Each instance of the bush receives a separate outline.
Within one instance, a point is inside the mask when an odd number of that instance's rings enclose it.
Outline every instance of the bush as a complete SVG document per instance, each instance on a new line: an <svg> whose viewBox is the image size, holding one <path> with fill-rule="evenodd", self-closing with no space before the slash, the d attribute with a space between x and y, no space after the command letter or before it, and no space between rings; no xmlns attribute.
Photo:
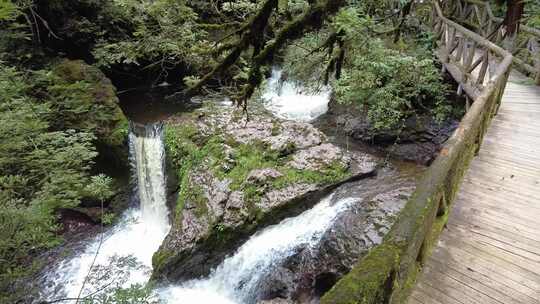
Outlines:
<svg viewBox="0 0 540 304"><path fill-rule="evenodd" d="M0 64L0 261L0 300L13 303L19 295L13 289L18 282L34 272L38 264L32 259L36 254L59 243L60 239L56 232L59 227L56 220L56 211L61 208L69 208L77 206L83 197L97 200L108 199L112 194L107 183L101 182L107 178L91 176L90 171L97 153L94 146L95 136L90 129L81 128L77 130L56 125L64 117L64 112L59 110L50 99L36 99L28 93L34 91L35 79L26 77L12 68ZM81 120L86 113L79 113L78 119Z"/></svg>
<svg viewBox="0 0 540 304"><path fill-rule="evenodd" d="M376 40L365 45L366 50L363 54L352 59L349 66L344 70L341 78L334 83L334 87L338 101L343 103L358 104L363 106L367 109L368 117L375 129L387 129L399 127L401 122L406 118L420 112L432 112L440 121L449 112L450 108L445 102L446 93L448 89L442 80L442 75L432 59L408 55L395 50L384 47L381 41Z"/></svg>

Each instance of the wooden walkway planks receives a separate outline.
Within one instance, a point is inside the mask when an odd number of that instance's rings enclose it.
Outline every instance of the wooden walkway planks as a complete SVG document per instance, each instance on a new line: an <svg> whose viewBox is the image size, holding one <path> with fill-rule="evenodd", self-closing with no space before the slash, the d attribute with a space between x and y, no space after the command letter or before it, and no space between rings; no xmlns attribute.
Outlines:
<svg viewBox="0 0 540 304"><path fill-rule="evenodd" d="M485 304L540 304L540 87L528 84L526 78L513 71L504 94L499 113L494 119L486 135L478 156L473 159L452 209L447 226L418 278L418 282L408 300L409 304L467 304L472 303Z"/></svg>

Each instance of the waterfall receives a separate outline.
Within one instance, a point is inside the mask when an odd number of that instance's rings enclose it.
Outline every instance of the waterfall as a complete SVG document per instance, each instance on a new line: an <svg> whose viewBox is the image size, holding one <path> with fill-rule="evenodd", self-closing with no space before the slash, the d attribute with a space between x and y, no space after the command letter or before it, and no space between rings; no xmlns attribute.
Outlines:
<svg viewBox="0 0 540 304"><path fill-rule="evenodd" d="M74 257L64 260L53 272L46 275L47 286L42 294L44 298L52 299L63 297L77 297L94 259L96 263L92 266L93 276L100 278L87 280L82 296L88 295L97 290L106 290L108 285L112 288L119 286L128 287L133 284L146 284L151 274L151 262L153 253L157 250L169 230L168 215L166 202L165 163L164 156L163 127L161 123L144 125L131 124L129 139L130 155L140 204L125 211L115 226L104 233L102 242L100 234L91 240L81 253Z"/></svg>
<svg viewBox="0 0 540 304"><path fill-rule="evenodd" d="M159 291L161 297L167 303L179 303L186 304L205 303L224 304L247 303L257 303L257 292L263 279L286 259L294 254L300 248L308 250L319 242L324 232L329 229L339 213L358 200L357 198L347 198L334 202L331 195L318 202L316 206L295 217L286 219L278 224L267 228L251 237L247 242L240 247L234 255L226 259L205 279L189 281L179 286L170 286Z"/></svg>
<svg viewBox="0 0 540 304"><path fill-rule="evenodd" d="M282 79L282 71L274 67L266 89L262 97L265 107L278 117L298 121L308 122L313 120L327 111L331 92L328 87L323 87L319 93L306 93L307 89L297 85L289 81Z"/></svg>
<svg viewBox="0 0 540 304"><path fill-rule="evenodd" d="M166 204L165 162L165 152L163 140L163 124L158 123L141 126L132 123L129 138L132 163L134 164L134 172L136 173L137 191L140 202L142 221L145 225L147 229L155 229L164 235L169 231L168 210Z"/></svg>

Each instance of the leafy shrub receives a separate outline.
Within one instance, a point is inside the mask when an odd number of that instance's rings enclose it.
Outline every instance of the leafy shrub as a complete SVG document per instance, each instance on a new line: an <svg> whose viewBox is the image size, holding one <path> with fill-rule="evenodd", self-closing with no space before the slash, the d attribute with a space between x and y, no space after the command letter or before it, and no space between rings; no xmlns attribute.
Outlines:
<svg viewBox="0 0 540 304"><path fill-rule="evenodd" d="M52 127L59 118L63 117L63 113L57 111L50 99L37 100L28 93L33 91L33 86L29 84L35 82L13 69L0 64L0 261L0 300L14 301L19 295L11 289L20 280L32 273L37 265L32 257L43 250L59 243L60 239L56 233L59 228L56 219L56 210L77 206L82 198L107 199L112 195L108 183L99 182L105 178L92 177L90 172L96 153L94 145L95 135L89 130L76 130L69 128Z"/></svg>
<svg viewBox="0 0 540 304"><path fill-rule="evenodd" d="M397 127L403 119L419 112L431 111L437 117L441 119L448 113L449 109L445 102L445 96L448 88L442 83L442 75L432 59L407 55L395 50L385 48L381 41L374 41L366 45L366 52L352 59L349 66L345 69L341 78L334 83L334 88L339 102L364 105L367 110L368 117L375 129L387 129Z"/></svg>

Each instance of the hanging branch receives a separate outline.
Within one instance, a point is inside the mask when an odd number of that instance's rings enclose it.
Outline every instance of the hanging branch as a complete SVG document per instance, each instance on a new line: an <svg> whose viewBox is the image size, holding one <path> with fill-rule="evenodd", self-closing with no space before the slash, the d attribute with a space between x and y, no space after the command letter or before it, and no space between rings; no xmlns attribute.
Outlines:
<svg viewBox="0 0 540 304"><path fill-rule="evenodd" d="M247 81L242 87L241 92L236 97L232 96L237 105L241 105L245 108L247 104L247 100L253 95L255 89L259 86L263 79L261 68L272 63L276 52L285 46L289 41L297 39L307 32L321 28L326 18L336 13L342 6L346 4L346 0L327 0L311 1L308 11L282 26L275 36L274 40L264 41L264 33L269 23L270 16L278 7L278 0L266 0L255 16L244 26L239 41L234 45L230 44L225 48L231 50L229 54L208 73L203 76L197 83L185 90L174 94L168 98L182 97L184 99L194 96L200 93L205 85L206 85L237 62L243 52L253 46L253 52L251 56L250 70Z"/></svg>
<svg viewBox="0 0 540 304"><path fill-rule="evenodd" d="M262 34L267 25L272 12L277 8L278 0L266 0L262 7L257 13L242 29L243 32L239 41L232 49L232 50L225 58L200 80L193 86L187 89L182 95L193 96L197 94L201 89L205 85L232 65L237 61L243 51L247 49L250 45L254 45L262 36Z"/></svg>
<svg viewBox="0 0 540 304"><path fill-rule="evenodd" d="M275 53L284 46L289 41L297 39L307 32L321 28L325 19L326 18L336 13L346 2L345 0L327 0L325 1L320 1L312 5L307 12L285 25L277 34L274 40L267 44L264 48L253 60L249 75L248 82L244 87L244 90L237 100L237 104L242 106L245 110L247 106L247 101L253 94L255 89L263 80L261 69L264 66L272 63Z"/></svg>

